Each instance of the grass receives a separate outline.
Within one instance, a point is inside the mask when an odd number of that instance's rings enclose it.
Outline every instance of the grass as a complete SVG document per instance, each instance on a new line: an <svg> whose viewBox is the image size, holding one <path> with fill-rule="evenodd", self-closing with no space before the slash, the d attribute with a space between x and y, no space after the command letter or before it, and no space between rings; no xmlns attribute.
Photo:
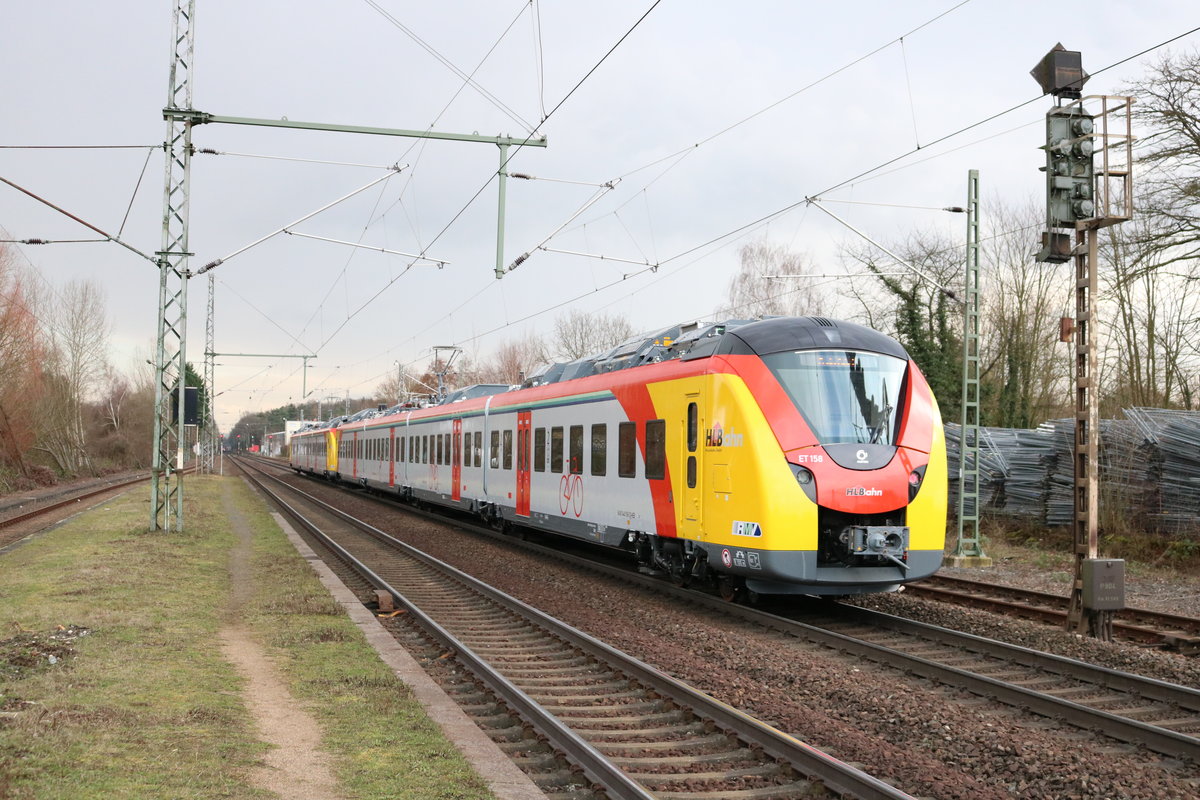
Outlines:
<svg viewBox="0 0 1200 800"><path fill-rule="evenodd" d="M249 777L266 746L257 741L251 717L242 702L240 677L222 656L217 639L230 596L228 557L235 538L221 511L221 491L232 491L254 530L255 601L246 608L246 620L280 666L294 693L318 719L344 793L351 798L488 798L486 787L368 646L240 480L189 478L186 533L148 533L148 492L138 488L0 558L0 798L18 800L94 797L163 798L262 798L274 796L253 786Z"/></svg>

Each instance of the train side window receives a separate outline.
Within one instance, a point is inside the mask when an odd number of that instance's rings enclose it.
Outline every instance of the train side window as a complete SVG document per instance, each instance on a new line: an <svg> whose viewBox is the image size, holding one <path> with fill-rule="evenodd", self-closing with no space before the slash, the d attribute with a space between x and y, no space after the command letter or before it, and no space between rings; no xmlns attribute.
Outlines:
<svg viewBox="0 0 1200 800"><path fill-rule="evenodd" d="M468 431L462 434L463 449L461 465L465 467L471 467L471 462L472 438L471 433Z"/></svg>
<svg viewBox="0 0 1200 800"><path fill-rule="evenodd" d="M591 426L591 474L595 476L606 476L607 454L607 424L596 424Z"/></svg>
<svg viewBox="0 0 1200 800"><path fill-rule="evenodd" d="M665 420L652 420L646 422L646 479L665 479L666 464L665 451L665 435L666 425Z"/></svg>
<svg viewBox="0 0 1200 800"><path fill-rule="evenodd" d="M493 469L499 469L499 430L492 430L490 439L489 466Z"/></svg>
<svg viewBox="0 0 1200 800"><path fill-rule="evenodd" d="M687 416L687 446L689 452L695 452L698 445L698 405L694 402L688 403Z"/></svg>
<svg viewBox="0 0 1200 800"><path fill-rule="evenodd" d="M421 464L429 464L429 435L422 435L421 454Z"/></svg>
<svg viewBox="0 0 1200 800"><path fill-rule="evenodd" d="M442 451L444 454L443 464L448 465L452 464L452 435L447 433L442 435L444 447Z"/></svg>
<svg viewBox="0 0 1200 800"><path fill-rule="evenodd" d="M482 466L482 432L477 430L474 434L473 449L474 449L473 466L478 468Z"/></svg>
<svg viewBox="0 0 1200 800"><path fill-rule="evenodd" d="M687 459L687 484L688 488L696 488L697 476L697 460L695 456L689 455Z"/></svg>
<svg viewBox="0 0 1200 800"><path fill-rule="evenodd" d="M513 440L513 432L507 429L503 431L503 469L508 470L512 470Z"/></svg>
<svg viewBox="0 0 1200 800"><path fill-rule="evenodd" d="M570 452L570 470L571 474L582 474L582 468L584 453L584 440L583 433L584 429L582 425L570 426L570 438L569 442Z"/></svg>
<svg viewBox="0 0 1200 800"><path fill-rule="evenodd" d="M535 471L543 473L546 469L546 428L537 428L534 433L534 453L533 466Z"/></svg>
<svg viewBox="0 0 1200 800"><path fill-rule="evenodd" d="M551 457L550 462L552 473L563 473L563 429L560 425L552 428L551 433Z"/></svg>
<svg viewBox="0 0 1200 800"><path fill-rule="evenodd" d="M445 463L444 441L442 436L438 435L434 436L436 447L436 456L433 462L440 465Z"/></svg>
<svg viewBox="0 0 1200 800"><path fill-rule="evenodd" d="M637 452L636 437L636 422L620 422L618 428L618 476L625 478L632 478L636 476L636 456Z"/></svg>

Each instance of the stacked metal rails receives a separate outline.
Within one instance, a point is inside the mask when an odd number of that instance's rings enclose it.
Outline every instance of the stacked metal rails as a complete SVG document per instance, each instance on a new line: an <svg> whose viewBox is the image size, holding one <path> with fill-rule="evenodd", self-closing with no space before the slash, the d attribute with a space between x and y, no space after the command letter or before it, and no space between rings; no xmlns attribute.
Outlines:
<svg viewBox="0 0 1200 800"><path fill-rule="evenodd" d="M1100 496L1102 524L1119 525L1125 523L1170 535L1200 532L1200 412L1162 409L1132 408L1123 410L1124 418L1100 421ZM1044 423L1036 429L982 428L980 447L981 475L981 508L984 514L1015 518L1052 526L1069 525L1073 517L1073 472L1074 420L1062 419ZM960 428L952 424L945 426L950 469L951 508L957 505Z"/></svg>

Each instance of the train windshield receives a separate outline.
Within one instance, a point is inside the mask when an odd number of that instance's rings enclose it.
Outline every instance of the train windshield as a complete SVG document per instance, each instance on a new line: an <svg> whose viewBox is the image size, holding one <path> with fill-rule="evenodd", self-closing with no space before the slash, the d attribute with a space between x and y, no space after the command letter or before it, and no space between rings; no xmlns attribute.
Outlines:
<svg viewBox="0 0 1200 800"><path fill-rule="evenodd" d="M816 351L784 352L767 355L763 359L801 413L821 444L852 443L895 444L897 433L901 393L907 365L904 359L865 351Z"/></svg>

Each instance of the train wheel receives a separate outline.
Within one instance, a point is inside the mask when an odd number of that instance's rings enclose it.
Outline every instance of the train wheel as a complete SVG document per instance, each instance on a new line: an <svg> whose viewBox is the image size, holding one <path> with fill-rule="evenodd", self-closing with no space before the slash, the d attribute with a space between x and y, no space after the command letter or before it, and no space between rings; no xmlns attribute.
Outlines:
<svg viewBox="0 0 1200 800"><path fill-rule="evenodd" d="M722 574L717 578L717 588L719 596L727 602L737 602L743 599L746 592L744 579L738 576L734 576Z"/></svg>
<svg viewBox="0 0 1200 800"><path fill-rule="evenodd" d="M673 562L669 571L669 575L671 583L680 588L685 588L691 584L691 573L690 564L677 562Z"/></svg>

